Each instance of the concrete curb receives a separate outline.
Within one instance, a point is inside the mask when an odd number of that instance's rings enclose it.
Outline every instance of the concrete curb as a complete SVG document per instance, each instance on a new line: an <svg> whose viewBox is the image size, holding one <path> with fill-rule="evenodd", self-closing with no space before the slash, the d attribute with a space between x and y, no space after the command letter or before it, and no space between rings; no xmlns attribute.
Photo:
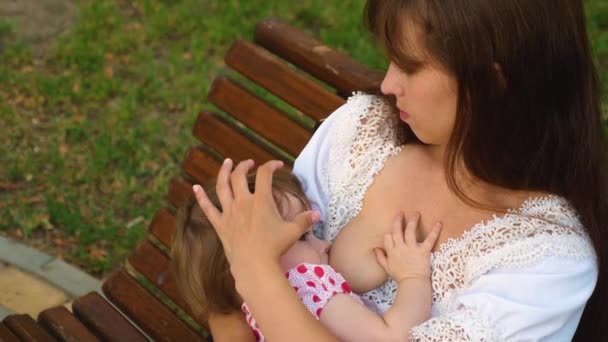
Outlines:
<svg viewBox="0 0 608 342"><path fill-rule="evenodd" d="M0 236L0 262L4 262L35 275L45 281L60 289L70 296L75 297L79 297L92 291L96 291L101 293L101 281L98 280L75 267L57 258L53 257L22 244L12 240Z"/></svg>

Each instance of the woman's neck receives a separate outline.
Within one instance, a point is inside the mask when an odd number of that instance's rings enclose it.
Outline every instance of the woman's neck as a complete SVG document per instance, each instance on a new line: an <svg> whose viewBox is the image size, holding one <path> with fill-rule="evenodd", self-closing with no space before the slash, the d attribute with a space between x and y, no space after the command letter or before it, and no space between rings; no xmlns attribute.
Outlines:
<svg viewBox="0 0 608 342"><path fill-rule="evenodd" d="M491 211L504 211L511 209L519 208L527 198L546 195L546 193L537 192L529 190L515 190L489 183L480 179L471 173L467 168L462 158L456 157L456 164L453 170L454 183L458 186L464 196L472 200L473 203L466 203L469 205L476 203L482 208L486 208ZM424 149L426 157L428 158L429 172L445 178L449 176L445 160L447 156L447 147L443 145L426 145Z"/></svg>

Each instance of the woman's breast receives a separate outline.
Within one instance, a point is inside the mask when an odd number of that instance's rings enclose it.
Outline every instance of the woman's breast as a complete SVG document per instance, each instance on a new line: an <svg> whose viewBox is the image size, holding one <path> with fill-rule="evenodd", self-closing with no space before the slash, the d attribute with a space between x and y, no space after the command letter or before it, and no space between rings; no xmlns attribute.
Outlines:
<svg viewBox="0 0 608 342"><path fill-rule="evenodd" d="M433 177L424 166L424 163L405 154L406 148L400 153L387 159L383 169L376 177L364 196L361 211L341 229L331 247L329 261L331 265L344 276L356 293L363 293L379 287L389 278L381 266L377 263L374 251L375 247L382 247L383 236L392 230L394 221L399 212L409 215L416 211L423 213L418 231L419 236L425 236L431 223L445 216L440 204L448 191L441 175Z"/></svg>
<svg viewBox="0 0 608 342"><path fill-rule="evenodd" d="M362 213L350 221L341 231L332 245L330 251L329 261L330 265L343 275L355 293L363 293L378 287L386 281L388 277L384 270L377 262L374 252L374 248L382 246L383 236L388 230L384 228L390 225L377 221Z"/></svg>
<svg viewBox="0 0 608 342"><path fill-rule="evenodd" d="M379 228L384 225L375 224L361 215L359 215L350 222L340 233L330 248L329 261L330 265L342 274L356 293L363 293L378 287L386 281L388 277L376 260L374 252L374 247L380 247L382 243L382 238L385 232Z"/></svg>
<svg viewBox="0 0 608 342"><path fill-rule="evenodd" d="M330 249L330 264L344 276L356 293L364 293L381 285L389 278L382 267L377 263L374 251L375 247L382 247L383 236L392 230L394 220L400 210L406 213L419 209L411 200L415 197L407 191L401 190L409 188L408 177L402 177L403 164L398 155L388 158L383 169L364 195L361 211L341 229Z"/></svg>

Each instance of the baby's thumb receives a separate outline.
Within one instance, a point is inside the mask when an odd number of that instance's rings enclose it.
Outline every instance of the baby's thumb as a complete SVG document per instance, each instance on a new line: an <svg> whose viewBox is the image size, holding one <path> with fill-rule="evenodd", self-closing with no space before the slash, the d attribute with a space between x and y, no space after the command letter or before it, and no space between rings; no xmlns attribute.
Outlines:
<svg viewBox="0 0 608 342"><path fill-rule="evenodd" d="M374 248L374 252L376 256L376 258L378 262L383 268L385 271L389 268L388 267L387 257L382 249L378 248Z"/></svg>
<svg viewBox="0 0 608 342"><path fill-rule="evenodd" d="M320 221L320 213L317 211L309 210L311 211L306 211L296 216L293 221L298 227L301 232L303 232L307 231L310 227L312 225Z"/></svg>

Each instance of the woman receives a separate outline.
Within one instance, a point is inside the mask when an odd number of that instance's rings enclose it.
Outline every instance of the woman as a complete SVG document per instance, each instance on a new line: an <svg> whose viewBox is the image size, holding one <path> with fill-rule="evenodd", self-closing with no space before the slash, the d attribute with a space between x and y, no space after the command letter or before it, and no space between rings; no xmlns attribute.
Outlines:
<svg viewBox="0 0 608 342"><path fill-rule="evenodd" d="M201 191L195 191L202 209L211 219L223 242L238 289L270 340L335 340L300 304L278 268L277 257L297 238L309 222L321 220L325 238L331 243L330 264L346 277L355 292L363 293L368 305L381 312L390 306L394 288L373 255L396 212L420 212L423 236L429 233L433 221L444 223L432 256L433 318L410 331L412 340L570 340L575 333L580 340L599 340L608 338L600 322L606 322L606 249L599 244L608 240L608 187L605 144L601 129L598 81L590 55L581 0L507 0L368 0L366 8L368 28L385 48L391 61L380 90L393 100L392 105L380 97L358 94L328 118L296 161L295 170L320 213L304 213L291 222L280 220L269 194L272 172L281 165L274 161L259 168L255 195L244 188L244 175L254 165L245 161L234 169L228 160L219 173L218 187L223 213L211 206Z"/></svg>

